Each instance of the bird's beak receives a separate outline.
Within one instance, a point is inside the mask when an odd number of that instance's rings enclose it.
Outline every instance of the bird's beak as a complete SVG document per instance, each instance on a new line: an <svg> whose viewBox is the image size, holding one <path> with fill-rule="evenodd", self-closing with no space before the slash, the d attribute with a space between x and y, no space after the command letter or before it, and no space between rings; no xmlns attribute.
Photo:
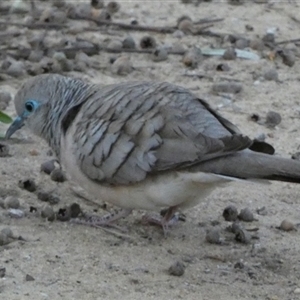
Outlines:
<svg viewBox="0 0 300 300"><path fill-rule="evenodd" d="M24 126L24 118L22 116L18 116L13 122L10 126L6 132L5 137L5 139L9 139L14 133L22 127Z"/></svg>

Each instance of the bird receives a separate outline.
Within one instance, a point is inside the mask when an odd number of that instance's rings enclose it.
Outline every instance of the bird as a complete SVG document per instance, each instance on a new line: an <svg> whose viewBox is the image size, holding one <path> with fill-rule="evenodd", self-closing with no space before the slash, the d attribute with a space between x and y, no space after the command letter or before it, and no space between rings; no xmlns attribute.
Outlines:
<svg viewBox="0 0 300 300"><path fill-rule="evenodd" d="M214 190L233 181L269 180L300 183L300 162L274 155L274 147L264 142L260 142L242 134L238 128L212 108L207 102L185 88L168 82L144 81L127 82L108 85L91 84L79 79L67 77L57 74L42 74L29 79L17 91L14 101L17 117L5 133L7 139L24 125L33 133L48 142L71 180L101 200L121 208L120 213L89 220L95 225L104 226L130 214L132 210L159 211L166 209L164 216L152 219L167 230L177 212L196 206Z"/></svg>

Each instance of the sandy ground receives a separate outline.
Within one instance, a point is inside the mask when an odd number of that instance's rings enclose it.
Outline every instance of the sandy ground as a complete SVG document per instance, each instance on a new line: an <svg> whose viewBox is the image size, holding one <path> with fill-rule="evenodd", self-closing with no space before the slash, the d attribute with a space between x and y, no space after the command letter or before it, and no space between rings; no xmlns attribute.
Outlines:
<svg viewBox="0 0 300 300"><path fill-rule="evenodd" d="M19 188L18 181L27 178L33 178L41 189L55 191L61 199L54 209L76 202L86 211L91 212L96 209L99 215L104 214L102 209L75 196L71 191L69 182L58 184L53 182L48 175L40 173L40 164L49 159L47 145L23 129L9 142L11 157L0 158L0 196L4 198L8 194L17 195L26 214L25 218L17 219L8 217L5 209L0 208L0 229L9 226L17 236L21 236L27 241L15 241L5 246L0 246L0 268L6 268L6 274L0 281L0 299L221 299L300 299L296 289L300 287L300 252L299 235L297 231L285 232L275 229L284 218L298 224L300 218L299 197L300 187L295 184L275 183L268 185L235 183L216 191L204 202L186 212L186 220L174 228L166 239L159 228L138 224L143 212L137 212L118 223L128 229L127 237L120 238L103 230L61 222L47 222L37 214L29 213L30 205L40 209L44 204L35 195ZM298 58L294 67L285 66L280 60L272 61L265 59L257 61L236 60L227 62L232 70L228 72L216 72L214 66L223 61L219 58L207 58L194 72L208 76L202 79L183 76L187 71L179 56L170 56L166 62L153 63L147 55L132 54L131 59L136 70L126 76L111 75L108 61L112 54L102 54L95 57L104 68L100 70L87 70L83 77L91 81L105 84L131 80L161 80L179 84L190 89L206 100L224 116L237 125L243 132L251 137L264 133L267 137L266 141L275 146L277 155L289 157L298 150L300 144L299 127L300 123L299 84L300 67ZM296 38L300 25L296 18L299 13L299 5L295 2L275 2L271 4L246 3L240 6L233 6L215 1L201 3L198 7L183 4L179 1L120 1L121 11L114 16L115 21L129 22L134 17L142 24L175 25L178 17L185 14L196 20L208 17L222 17L225 21L215 24L212 30L216 32L242 34L249 38L262 37L269 28L277 27L276 37L278 41ZM222 211L230 203L240 209L248 206L252 211L265 206L267 214L263 216L255 214L257 221L244 225L248 228L259 228L256 234L259 238L246 245L235 242L234 237L224 229L230 224L222 219ZM186 47L194 45L205 47L219 44L216 38L186 35L180 40L171 35L153 34L161 44L179 42ZM211 94L211 85L223 78L241 81L244 89L240 94L224 97ZM250 121L248 117L253 112L263 116L271 110L281 113L282 121L274 130ZM226 241L225 245L212 245L205 241L206 230L218 227ZM175 261L183 261L186 267L184 275L179 277L168 275L168 269ZM262 75L267 68L275 67L279 75L279 82L262 80L253 74ZM1 82L0 89L14 92L25 78ZM104 34L86 33L84 38L105 39ZM118 35L109 37L122 39L128 34L124 31L118 31ZM12 102L6 112L15 116ZM137 41L144 33L130 33ZM247 23L254 27L253 32L245 32ZM30 150L38 150L38 156L29 155ZM25 281L27 273L33 277L33 281ZM5 131L7 126L0 124L0 131Z"/></svg>

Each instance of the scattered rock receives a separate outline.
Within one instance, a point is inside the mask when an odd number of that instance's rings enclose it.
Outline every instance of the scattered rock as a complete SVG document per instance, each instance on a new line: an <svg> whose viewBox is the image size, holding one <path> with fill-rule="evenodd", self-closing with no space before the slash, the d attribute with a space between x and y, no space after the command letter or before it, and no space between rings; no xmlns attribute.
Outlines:
<svg viewBox="0 0 300 300"><path fill-rule="evenodd" d="M248 40L244 38L242 38L238 39L235 43L235 47L238 49L244 49L249 46L249 40Z"/></svg>
<svg viewBox="0 0 300 300"><path fill-rule="evenodd" d="M4 278L6 274L6 268L4 267L0 267L0 278Z"/></svg>
<svg viewBox="0 0 300 300"><path fill-rule="evenodd" d="M75 203L73 203L69 206L70 216L72 218L77 218L81 213L82 212L79 204Z"/></svg>
<svg viewBox="0 0 300 300"><path fill-rule="evenodd" d="M20 206L20 202L18 198L14 196L9 196L5 198L4 203L5 208L10 209L8 208L18 209Z"/></svg>
<svg viewBox="0 0 300 300"><path fill-rule="evenodd" d="M13 218L19 219L24 217L25 213L20 209L14 209L10 208L12 209L8 209L8 215Z"/></svg>
<svg viewBox="0 0 300 300"><path fill-rule="evenodd" d="M235 235L235 240L241 243L248 244L249 244L251 240L251 236L247 231L243 229L239 229L239 231L238 229Z"/></svg>
<svg viewBox="0 0 300 300"><path fill-rule="evenodd" d="M290 221L286 219L282 221L279 228L280 229L284 231L290 231L297 230L294 224Z"/></svg>
<svg viewBox="0 0 300 300"><path fill-rule="evenodd" d="M25 279L25 281L34 281L35 280L34 277L28 274L26 274Z"/></svg>
<svg viewBox="0 0 300 300"><path fill-rule="evenodd" d="M97 9L100 9L104 7L104 0L91 0L91 6Z"/></svg>
<svg viewBox="0 0 300 300"><path fill-rule="evenodd" d="M300 160L300 152L295 152L297 153L292 154L291 158L296 160Z"/></svg>
<svg viewBox="0 0 300 300"><path fill-rule="evenodd" d="M8 157L10 156L9 151L10 147L9 149L9 145L0 143L0 157Z"/></svg>
<svg viewBox="0 0 300 300"><path fill-rule="evenodd" d="M277 52L281 57L282 58L282 62L286 65L290 67L291 67L295 64L296 58L293 52L287 49L283 49L285 50L281 50Z"/></svg>
<svg viewBox="0 0 300 300"><path fill-rule="evenodd" d="M32 179L24 179L26 180L21 180L18 182L18 186L21 188L26 190L30 192L35 192L37 188L35 181Z"/></svg>
<svg viewBox="0 0 300 300"><path fill-rule="evenodd" d="M122 47L125 49L134 49L136 48L136 44L134 39L132 38L134 37L128 36L123 40L122 45Z"/></svg>
<svg viewBox="0 0 300 300"><path fill-rule="evenodd" d="M45 173L49 175L50 175L52 171L58 167L57 165L57 161L56 159L52 159L52 160L47 161L41 164L41 166L40 171Z"/></svg>
<svg viewBox="0 0 300 300"><path fill-rule="evenodd" d="M229 229L232 233L236 234L237 233L244 228L242 226L239 222L235 221L237 222L233 222Z"/></svg>
<svg viewBox="0 0 300 300"><path fill-rule="evenodd" d="M24 64L20 61L12 61L9 67L7 68L6 73L6 74L11 76L14 77L20 77L25 76L26 72Z"/></svg>
<svg viewBox="0 0 300 300"><path fill-rule="evenodd" d="M126 55L123 55L121 56L115 60L111 66L111 71L113 74L122 75L126 75L132 72L133 71L133 67L131 61L130 62L130 57Z"/></svg>
<svg viewBox="0 0 300 300"><path fill-rule="evenodd" d="M114 52L118 52L122 49L123 45L123 43L121 41L117 40L113 40L109 42L107 46L108 48L113 50Z"/></svg>
<svg viewBox="0 0 300 300"><path fill-rule="evenodd" d="M168 273L173 276L180 276L184 275L185 270L185 266L181 261L177 261L173 264L172 264L168 270Z"/></svg>
<svg viewBox="0 0 300 300"><path fill-rule="evenodd" d="M224 53L223 55L223 59L228 60L232 60L236 59L237 55L235 49L233 47L229 47Z"/></svg>
<svg viewBox="0 0 300 300"><path fill-rule="evenodd" d="M300 294L300 288L296 288L294 291L294 294Z"/></svg>
<svg viewBox="0 0 300 300"><path fill-rule="evenodd" d="M213 230L208 230L206 234L206 240L208 243L215 244L220 244L222 243L219 229L211 229Z"/></svg>
<svg viewBox="0 0 300 300"><path fill-rule="evenodd" d="M264 206L260 208L259 208L256 210L257 214L264 216L268 214L267 211L266 207Z"/></svg>
<svg viewBox="0 0 300 300"><path fill-rule="evenodd" d="M223 212L223 216L226 221L230 221L232 222L237 220L238 216L238 212L236 207L232 205L230 205L226 207Z"/></svg>
<svg viewBox="0 0 300 300"><path fill-rule="evenodd" d="M157 46L155 38L151 36L147 35L147 36L142 37L140 41L140 47L143 49L153 49Z"/></svg>
<svg viewBox="0 0 300 300"><path fill-rule="evenodd" d="M151 57L152 61L157 62L159 62L164 61L168 59L168 54L167 50L163 47L158 47L152 52Z"/></svg>
<svg viewBox="0 0 300 300"><path fill-rule="evenodd" d="M189 67L192 69L196 69L201 61L202 63L203 57L202 53L200 49L196 47L193 47L193 48L187 51L184 55L182 60L185 66Z"/></svg>
<svg viewBox="0 0 300 300"><path fill-rule="evenodd" d="M51 206L47 205L43 207L41 211L41 217L46 219L51 222L54 221L55 217L55 215L54 211Z"/></svg>
<svg viewBox="0 0 300 300"><path fill-rule="evenodd" d="M254 218L253 214L249 208L245 208L241 210L239 215L238 216L239 219L246 222L250 222L254 221Z"/></svg>
<svg viewBox="0 0 300 300"><path fill-rule="evenodd" d="M114 1L110 2L109 2L106 7L107 11L111 14L113 14L119 11L120 9L120 4L118 2Z"/></svg>
<svg viewBox="0 0 300 300"><path fill-rule="evenodd" d="M253 40L250 40L249 47L254 50L259 51L260 51L264 50L265 46L263 41L262 40L258 38L254 38Z"/></svg>
<svg viewBox="0 0 300 300"><path fill-rule="evenodd" d="M228 64L226 63L221 63L217 65L216 68L217 71L223 71L225 72L230 71L230 68Z"/></svg>
<svg viewBox="0 0 300 300"><path fill-rule="evenodd" d="M263 73L265 74L263 75L265 80L272 81L278 81L278 73L276 69L272 68L267 70Z"/></svg>
<svg viewBox="0 0 300 300"><path fill-rule="evenodd" d="M12 97L11 93L4 91L0 91L0 110L5 110L9 104L12 99Z"/></svg>
<svg viewBox="0 0 300 300"><path fill-rule="evenodd" d="M240 93L243 89L243 87L241 83L233 82L221 82L217 83L214 83L212 86L212 91L216 93L222 93L235 94Z"/></svg>
<svg viewBox="0 0 300 300"><path fill-rule="evenodd" d="M47 202L52 205L58 204L60 202L60 198L56 195L51 193L52 192L39 191L37 195L38 199L44 202Z"/></svg>
<svg viewBox="0 0 300 300"><path fill-rule="evenodd" d="M193 22L189 19L182 19L178 24L177 26L180 31L186 34L190 34L194 32L194 26Z"/></svg>
<svg viewBox="0 0 300 300"><path fill-rule="evenodd" d="M56 182L65 182L67 179L65 173L60 169L55 169L51 172L50 177L51 179Z"/></svg>
<svg viewBox="0 0 300 300"><path fill-rule="evenodd" d="M272 111L269 111L266 116L266 119L265 123L267 126L272 128L276 126L281 123L281 121L282 119L280 114L276 112Z"/></svg>
<svg viewBox="0 0 300 300"><path fill-rule="evenodd" d="M65 222L65 221L69 221L71 218L71 212L69 207L65 207L67 208L63 208L59 209L57 213L56 214L56 218L57 220Z"/></svg>
<svg viewBox="0 0 300 300"><path fill-rule="evenodd" d="M0 246L3 246L9 244L11 242L9 238L5 233L4 235L1 231L0 234Z"/></svg>

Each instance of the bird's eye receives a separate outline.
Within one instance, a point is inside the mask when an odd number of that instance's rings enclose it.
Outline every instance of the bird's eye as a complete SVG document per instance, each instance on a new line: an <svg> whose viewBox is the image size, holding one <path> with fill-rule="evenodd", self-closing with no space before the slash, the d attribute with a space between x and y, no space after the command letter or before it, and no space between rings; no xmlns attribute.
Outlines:
<svg viewBox="0 0 300 300"><path fill-rule="evenodd" d="M33 102L31 101L29 101L25 103L25 107L26 111L30 112L30 113L34 111L34 107L35 107Z"/></svg>

